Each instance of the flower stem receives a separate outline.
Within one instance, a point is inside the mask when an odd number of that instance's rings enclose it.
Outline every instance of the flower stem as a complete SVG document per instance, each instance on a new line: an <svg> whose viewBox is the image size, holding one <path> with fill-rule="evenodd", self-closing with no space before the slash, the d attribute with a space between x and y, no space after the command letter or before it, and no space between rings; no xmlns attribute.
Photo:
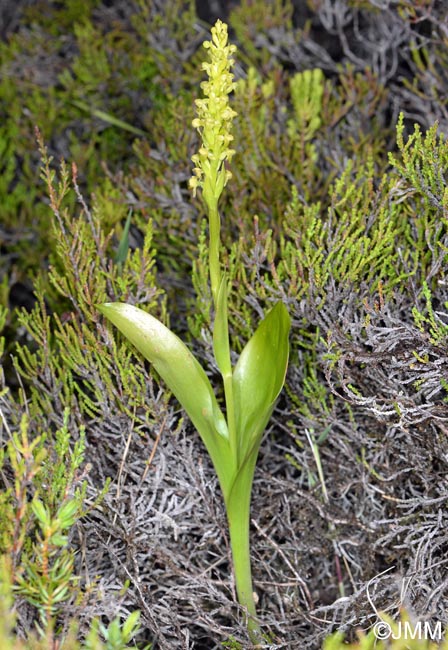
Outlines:
<svg viewBox="0 0 448 650"><path fill-rule="evenodd" d="M218 295L221 279L221 270L219 257L220 241L220 218L218 210L218 205L217 201L214 201L208 205L209 229L209 260L211 287L214 305L216 309Z"/></svg>
<svg viewBox="0 0 448 650"><path fill-rule="evenodd" d="M225 365L220 367L224 385L226 409L226 415L229 433L231 451L236 465L238 468L238 445L234 404L232 370L229 346L228 344L229 338L227 311L227 288L225 291L226 300L223 305L219 305L218 293L221 286L222 274L220 259L219 255L220 249L220 217L218 209L218 201L214 199L207 202L209 221L209 266L210 278L213 301L216 313L215 318L221 317L224 328L222 334L226 341L221 341L222 350L225 350L226 361Z"/></svg>
<svg viewBox="0 0 448 650"><path fill-rule="evenodd" d="M253 590L251 569L249 532L251 489L257 454L251 454L238 472L236 479L226 503L235 580L238 601L245 608L247 615L247 627L251 641L256 645L262 641L261 632L257 617Z"/></svg>

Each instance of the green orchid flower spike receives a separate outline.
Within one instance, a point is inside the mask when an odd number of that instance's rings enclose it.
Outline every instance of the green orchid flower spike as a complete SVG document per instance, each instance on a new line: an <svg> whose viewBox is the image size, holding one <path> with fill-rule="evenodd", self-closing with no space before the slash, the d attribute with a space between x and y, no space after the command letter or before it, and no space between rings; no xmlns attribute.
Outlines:
<svg viewBox="0 0 448 650"><path fill-rule="evenodd" d="M261 630L256 614L251 574L249 532L251 491L257 457L263 434L283 385L288 364L290 317L283 303L279 302L269 310L242 352L236 365L232 367L229 342L228 315L229 281L220 263L220 218L218 208L219 199L231 175L226 166L233 156L231 128L236 113L230 108L229 95L235 87L231 70L236 47L228 44L227 26L219 20L211 30L212 40L204 43L209 60L201 65L208 76L208 81L201 83L205 98L196 100L197 116L192 125L201 135L202 145L192 159L195 166L190 186L194 193L201 188L209 219L209 266L211 289L214 307L213 344L214 355L223 380L225 400L225 415L221 409L205 371L183 342L156 318L138 308L120 303L107 303L99 307L100 312L112 322L152 365L185 410L199 433L212 461L218 477L227 512L237 597L246 612L249 635L254 644L262 642Z"/></svg>

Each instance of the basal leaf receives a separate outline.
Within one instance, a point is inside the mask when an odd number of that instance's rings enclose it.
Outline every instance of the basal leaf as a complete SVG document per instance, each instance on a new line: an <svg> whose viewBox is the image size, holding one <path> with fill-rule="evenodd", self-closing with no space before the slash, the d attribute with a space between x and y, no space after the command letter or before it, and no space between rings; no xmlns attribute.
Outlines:
<svg viewBox="0 0 448 650"><path fill-rule="evenodd" d="M233 373L233 384L237 430L240 448L240 458L244 458L250 450L257 451L256 439L261 436L274 408L275 401L283 386L288 362L289 350L289 343L290 317L283 303L277 303L267 314L243 350Z"/></svg>
<svg viewBox="0 0 448 650"><path fill-rule="evenodd" d="M156 318L136 307L122 303L107 303L97 307L99 311L112 322L151 364L184 408L200 435L211 457L223 488L230 480L234 468L229 452L228 433L226 421L219 406L208 378L200 364L182 341Z"/></svg>

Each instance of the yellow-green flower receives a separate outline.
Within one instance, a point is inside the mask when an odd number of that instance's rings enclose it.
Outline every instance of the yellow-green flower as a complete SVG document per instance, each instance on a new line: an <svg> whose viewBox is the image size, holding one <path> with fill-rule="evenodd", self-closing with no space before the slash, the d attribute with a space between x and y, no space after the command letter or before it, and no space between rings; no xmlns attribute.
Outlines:
<svg viewBox="0 0 448 650"><path fill-rule="evenodd" d="M235 88L231 68L234 63L232 55L236 50L235 45L228 45L228 33L226 24L219 20L211 30L212 40L204 42L204 46L208 51L209 61L202 64L202 68L208 74L208 81L202 82L201 87L204 93L204 98L195 101L197 113L197 117L193 120L192 124L200 133L202 144L198 152L192 158L194 165L193 176L190 180L190 187L195 195L198 186L202 188L204 199L209 207L215 206L224 187L231 176L231 172L225 169L224 161L230 161L235 152L231 147L233 137L231 133L232 121L236 115L235 111L229 106L229 95Z"/></svg>

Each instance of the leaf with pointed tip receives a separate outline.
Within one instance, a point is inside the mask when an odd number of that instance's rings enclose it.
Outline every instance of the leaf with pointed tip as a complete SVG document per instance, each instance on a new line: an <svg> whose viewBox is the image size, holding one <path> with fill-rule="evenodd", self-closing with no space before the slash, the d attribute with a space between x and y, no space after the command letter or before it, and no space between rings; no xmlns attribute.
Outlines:
<svg viewBox="0 0 448 650"><path fill-rule="evenodd" d="M230 483L234 468L229 446L227 423L218 404L207 375L199 363L181 340L156 318L136 307L122 303L106 303L97 307L101 313L112 322L152 365L184 408L200 435L212 459L223 489Z"/></svg>
<svg viewBox="0 0 448 650"><path fill-rule="evenodd" d="M258 453L258 448L261 437L271 415L277 398L283 386L288 363L290 318L285 306L280 301L268 312L243 350L233 372L233 389L235 404L236 424L240 453L240 457L243 462L248 453Z"/></svg>

